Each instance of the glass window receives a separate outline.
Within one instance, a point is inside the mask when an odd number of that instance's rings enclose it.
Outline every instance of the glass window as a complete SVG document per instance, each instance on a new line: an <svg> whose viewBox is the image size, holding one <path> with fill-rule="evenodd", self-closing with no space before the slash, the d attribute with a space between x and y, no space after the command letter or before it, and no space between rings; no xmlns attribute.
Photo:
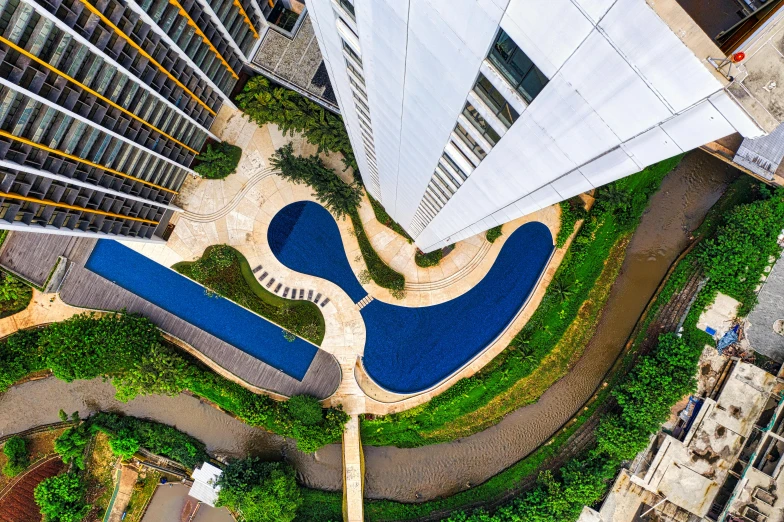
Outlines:
<svg viewBox="0 0 784 522"><path fill-rule="evenodd" d="M474 154L481 160L486 157L486 153L480 144L458 123L455 128L455 133L462 138L463 141Z"/></svg>
<svg viewBox="0 0 784 522"><path fill-rule="evenodd" d="M498 134L490 125L479 113L471 103L466 103L463 114L474 126L491 145L495 145L500 140L500 136Z"/></svg>
<svg viewBox="0 0 784 522"><path fill-rule="evenodd" d="M339 5L343 8L346 13L350 16L352 20L356 21L356 17L354 7L352 3L348 0L338 0Z"/></svg>
<svg viewBox="0 0 784 522"><path fill-rule="evenodd" d="M494 113L505 125L508 128L518 119L519 115L515 109L511 107L504 97L492 84L485 76L480 73L474 89L475 93L492 109Z"/></svg>
<svg viewBox="0 0 784 522"><path fill-rule="evenodd" d="M508 35L501 29L489 54L489 58L515 90L521 94L529 103L539 94L549 80L536 66Z"/></svg>
<svg viewBox="0 0 784 522"><path fill-rule="evenodd" d="M361 58L349 45L346 41L341 39L342 45L345 52L350 56L361 66L363 65L362 62Z"/></svg>

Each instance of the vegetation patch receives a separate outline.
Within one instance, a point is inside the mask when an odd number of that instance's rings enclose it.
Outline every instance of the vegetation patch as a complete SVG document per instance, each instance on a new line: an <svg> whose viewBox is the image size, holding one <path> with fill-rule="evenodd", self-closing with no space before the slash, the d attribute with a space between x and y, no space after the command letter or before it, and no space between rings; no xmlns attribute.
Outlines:
<svg viewBox="0 0 784 522"><path fill-rule="evenodd" d="M619 243L623 242L636 227L650 197L658 188L661 181L680 161L680 156L652 166L637 174L617 181L599 190L598 199L571 245L536 311L506 349L476 375L460 381L428 403L407 411L370 420L362 419L362 436L364 444L412 447L454 440L486 428L498 422L509 412L537 399L537 393L520 394L521 405L514 402L516 383L530 376L557 347L572 323L579 318L583 327L597 321L601 307L584 309L583 306L606 268L605 262ZM539 390L545 390L566 370L573 359L564 352L557 360L560 368L549 368L553 381L539 383ZM572 346L575 352L581 351L589 338L583 338L583 346ZM492 403L498 396L510 399ZM477 417L483 420L478 426L474 424ZM588 315L584 318L580 317L581 312Z"/></svg>
<svg viewBox="0 0 784 522"><path fill-rule="evenodd" d="M205 286L212 291L278 324L287 330L318 345L323 341L325 330L324 317L317 305L308 301L285 299L267 290L256 279L245 257L238 251L227 245L209 246L198 261L177 263L172 267L178 272Z"/></svg>
<svg viewBox="0 0 784 522"><path fill-rule="evenodd" d="M197 163L193 169L201 176L208 179L223 179L235 172L241 158L242 152L241 148L224 141L217 144L208 144L205 150L195 157Z"/></svg>
<svg viewBox="0 0 784 522"><path fill-rule="evenodd" d="M162 474L158 472L148 471L143 471L139 476L133 490L126 509L126 516L123 522L140 522L146 508L153 496L156 490Z"/></svg>
<svg viewBox="0 0 784 522"><path fill-rule="evenodd" d="M443 257L443 249L438 249L433 251L429 253L424 253L417 249L415 256L415 263L420 267L426 268L436 266L439 264Z"/></svg>
<svg viewBox="0 0 784 522"><path fill-rule="evenodd" d="M193 358L165 343L158 329L146 318L131 314L84 314L34 330L20 331L6 338L0 345L0 392L33 372L49 370L57 377L68 382L75 379L111 378L120 400L129 400L139 395L150 394L175 395L187 390L216 404L248 424L297 440L297 446L301 451L312 452L325 445L339 441L348 415L336 408L322 410L322 419L320 424L306 424L291 414L285 402L278 402L265 395L256 394L240 385L218 375ZM74 438L73 444L77 446L90 435L78 432L81 427L67 430ZM79 452L77 447L73 452L73 458L78 458Z"/></svg>
<svg viewBox="0 0 784 522"><path fill-rule="evenodd" d="M406 239L410 244L414 241L401 226L396 222L392 218L385 210L381 203L377 201L369 194L367 195L373 209L375 216L378 221Z"/></svg>
<svg viewBox="0 0 784 522"><path fill-rule="evenodd" d="M271 84L269 80L260 75L248 80L243 90L236 98L237 105L255 124L262 125L272 123L278 126L284 135L288 134L293 136L295 132L303 134L309 142L317 146L319 152L325 151L343 154L343 161L346 168L352 167L356 173L358 169L349 138L341 118L292 90Z"/></svg>
<svg viewBox="0 0 784 522"><path fill-rule="evenodd" d="M216 506L226 506L236 517L239 522L290 522L294 520L302 503L302 498L295 476L295 470L284 462L264 462L257 458L252 457L246 459L233 461L226 467L217 482L221 488Z"/></svg>
<svg viewBox="0 0 784 522"><path fill-rule="evenodd" d="M24 310L28 307L32 297L32 288L21 280L7 272L0 271L0 319L6 317L13 315Z"/></svg>
<svg viewBox="0 0 784 522"><path fill-rule="evenodd" d="M35 489L34 498L46 522L77 522L83 520L90 511L91 507L85 500L86 490L86 485L82 476L74 472L70 472L45 479Z"/></svg>
<svg viewBox="0 0 784 522"><path fill-rule="evenodd" d="M14 477L18 475L28 467L30 463L30 458L27 446L27 441L23 438L19 436L14 436L5 441L3 448L3 453L6 458L6 461L2 469L2 473L7 477Z"/></svg>
<svg viewBox="0 0 784 522"><path fill-rule="evenodd" d="M588 213L585 209L583 201L578 196L559 203L561 211L559 232L558 232L555 243L557 248L562 248L566 243L568 239L571 235L578 220L585 219Z"/></svg>
<svg viewBox="0 0 784 522"><path fill-rule="evenodd" d="M499 238L503 235L502 229L502 225L499 225L490 229L486 232L485 236L488 242L493 243Z"/></svg>
<svg viewBox="0 0 784 522"><path fill-rule="evenodd" d="M110 504L114 491L117 458L111 450L109 437L103 433L96 433L89 446L89 452L85 460L85 468L82 473L85 487L85 501L91 506L89 518L93 520L102 520Z"/></svg>

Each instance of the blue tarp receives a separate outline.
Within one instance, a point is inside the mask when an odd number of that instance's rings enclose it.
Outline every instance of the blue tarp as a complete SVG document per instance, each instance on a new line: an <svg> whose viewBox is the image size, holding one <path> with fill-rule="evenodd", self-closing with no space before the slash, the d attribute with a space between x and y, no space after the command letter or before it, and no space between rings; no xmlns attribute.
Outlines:
<svg viewBox="0 0 784 522"><path fill-rule="evenodd" d="M723 351L723 350L735 343L738 342L739 338L738 336L739 326L735 325L732 329L725 334L719 341L717 345L717 349L720 355Z"/></svg>

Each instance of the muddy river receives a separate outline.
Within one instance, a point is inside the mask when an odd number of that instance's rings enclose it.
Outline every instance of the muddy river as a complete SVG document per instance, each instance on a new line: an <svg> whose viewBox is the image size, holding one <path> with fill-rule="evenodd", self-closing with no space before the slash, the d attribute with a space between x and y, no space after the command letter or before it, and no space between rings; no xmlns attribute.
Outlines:
<svg viewBox="0 0 784 522"><path fill-rule="evenodd" d="M660 191L655 194L628 248L626 258L594 337L573 370L549 389L537 403L517 410L497 425L480 433L454 442L413 449L365 447L367 497L413 502L448 495L484 481L526 456L568 421L594 392L615 360L636 322L670 265L687 244L690 232L700 224L706 213L736 174L728 165L697 150L688 155L676 170L665 179ZM239 455L247 452L273 458L283 454L294 464L303 483L320 489L337 490L341 488L341 451L338 445L323 448L313 455L305 455L297 451L293 442L245 425L190 396L138 398L126 404L115 401L113 386L98 379L67 384L51 378L17 386L0 396L0 435L58 421L58 411L87 413L99 410L114 410L171 424L205 442L211 452L227 455Z"/></svg>

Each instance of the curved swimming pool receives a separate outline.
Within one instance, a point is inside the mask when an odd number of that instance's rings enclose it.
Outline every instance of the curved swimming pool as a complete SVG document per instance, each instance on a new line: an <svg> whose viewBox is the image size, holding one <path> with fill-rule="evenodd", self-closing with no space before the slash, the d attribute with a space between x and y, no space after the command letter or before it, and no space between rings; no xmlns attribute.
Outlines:
<svg viewBox="0 0 784 522"><path fill-rule="evenodd" d="M532 292L554 249L552 234L544 223L532 222L520 227L508 238L492 268L480 282L465 294L444 303L427 307L413 308L394 305L374 300L360 311L366 325L367 339L363 359L366 372L382 387L397 393L415 393L432 387L466 364L500 335L521 309ZM357 280L348 262L337 226L331 214L318 204L310 202L296 202L285 207L271 220L268 237L273 253L283 264L294 270L329 280L343 288L356 303L367 294Z"/></svg>

